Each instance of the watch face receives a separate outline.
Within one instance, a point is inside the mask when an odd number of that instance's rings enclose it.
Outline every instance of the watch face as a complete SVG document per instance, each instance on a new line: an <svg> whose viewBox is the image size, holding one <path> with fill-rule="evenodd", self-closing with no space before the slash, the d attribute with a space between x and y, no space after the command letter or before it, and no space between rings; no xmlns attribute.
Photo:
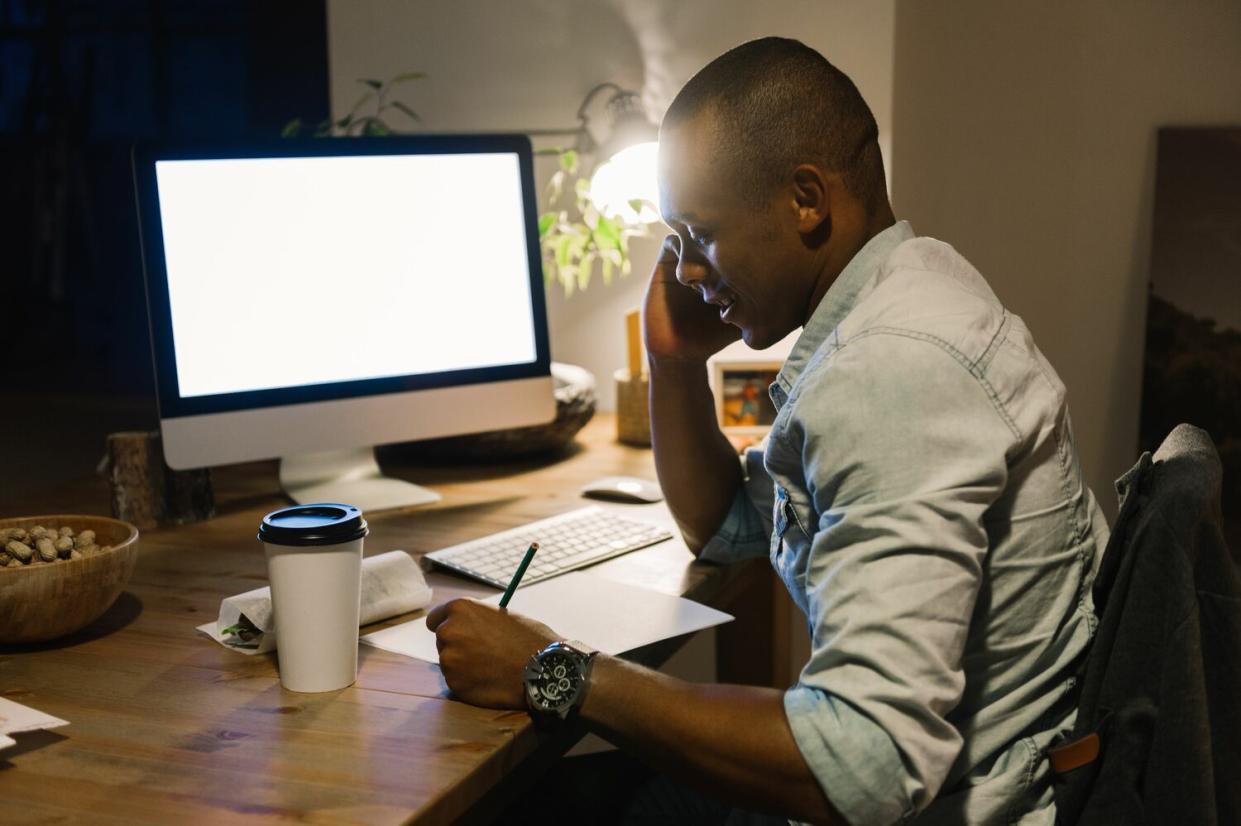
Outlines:
<svg viewBox="0 0 1241 826"><path fill-rule="evenodd" d="M563 651L549 651L539 657L537 667L539 671L527 684L527 693L532 704L539 709L547 711L558 711L573 701L580 689L582 682L582 677L576 657Z"/></svg>

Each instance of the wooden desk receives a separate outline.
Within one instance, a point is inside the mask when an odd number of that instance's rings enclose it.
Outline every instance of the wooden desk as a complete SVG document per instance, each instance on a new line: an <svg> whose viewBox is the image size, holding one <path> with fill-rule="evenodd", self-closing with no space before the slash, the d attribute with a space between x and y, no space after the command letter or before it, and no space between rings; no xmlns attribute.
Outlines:
<svg viewBox="0 0 1241 826"><path fill-rule="evenodd" d="M318 823L443 823L492 817L519 781L532 779L574 739L536 734L525 712L500 712L472 707L449 698L438 667L362 645L358 681L351 688L325 694L296 694L280 688L273 655L250 657L228 651L194 630L216 616L221 597L258 587L266 580L264 556L254 535L262 515L288 503L278 495L274 462L224 468L215 474L218 517L207 523L146 532L141 538L141 556L129 588L103 618L77 635L42 646L0 649L0 695L70 721L67 727L21 739L16 747L0 753L0 823L223 823L295 819ZM582 432L576 454L559 461L490 466L388 469L441 491L445 500L434 507L370 515L369 556L397 548L419 553L579 507L578 487L605 474L654 475L651 453L614 443L614 421L601 415ZM736 604L763 619L762 595L771 596L764 562L728 568L694 562L683 544L678 539L606 562L593 569L607 576L737 611ZM5 504L32 513L74 512L107 513L107 490L100 480L84 480L38 501ZM432 573L437 601L476 589L463 580ZM639 650L632 657L653 665L668 657L683 639ZM770 631L750 625L743 637L770 641Z"/></svg>

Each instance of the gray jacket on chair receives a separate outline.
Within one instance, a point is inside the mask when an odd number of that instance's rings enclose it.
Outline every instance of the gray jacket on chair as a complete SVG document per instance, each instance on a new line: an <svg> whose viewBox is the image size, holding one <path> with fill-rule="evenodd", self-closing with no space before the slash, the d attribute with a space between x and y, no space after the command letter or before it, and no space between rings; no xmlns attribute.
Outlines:
<svg viewBox="0 0 1241 826"><path fill-rule="evenodd" d="M1059 818L1063 824L1241 824L1241 611L1241 574L1222 537L1220 512L1221 464L1210 437L1198 428L1180 424L1152 457L1148 452L1117 484L1122 506L1094 586L1094 600L1101 622L1084 672L1074 740L1097 733L1102 745L1097 759L1059 775L1055 791Z"/></svg>

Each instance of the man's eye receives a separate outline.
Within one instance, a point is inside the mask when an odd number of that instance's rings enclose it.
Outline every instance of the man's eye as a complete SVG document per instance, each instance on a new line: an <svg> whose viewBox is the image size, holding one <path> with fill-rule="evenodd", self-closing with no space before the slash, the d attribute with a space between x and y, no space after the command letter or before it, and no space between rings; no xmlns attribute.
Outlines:
<svg viewBox="0 0 1241 826"><path fill-rule="evenodd" d="M699 230L698 231L690 230L689 233L691 238L697 245L702 246L710 244L713 238L709 233Z"/></svg>

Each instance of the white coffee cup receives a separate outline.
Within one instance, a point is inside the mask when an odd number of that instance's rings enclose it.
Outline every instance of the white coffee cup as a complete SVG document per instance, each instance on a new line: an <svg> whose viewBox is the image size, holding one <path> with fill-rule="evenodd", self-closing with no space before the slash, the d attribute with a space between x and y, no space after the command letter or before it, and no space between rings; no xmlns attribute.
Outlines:
<svg viewBox="0 0 1241 826"><path fill-rule="evenodd" d="M265 547L275 625L279 674L282 685L292 691L310 693L338 690L355 683L357 674L361 564L367 524L359 509L351 505L324 503L295 506L276 511L263 518L258 537Z"/></svg>

